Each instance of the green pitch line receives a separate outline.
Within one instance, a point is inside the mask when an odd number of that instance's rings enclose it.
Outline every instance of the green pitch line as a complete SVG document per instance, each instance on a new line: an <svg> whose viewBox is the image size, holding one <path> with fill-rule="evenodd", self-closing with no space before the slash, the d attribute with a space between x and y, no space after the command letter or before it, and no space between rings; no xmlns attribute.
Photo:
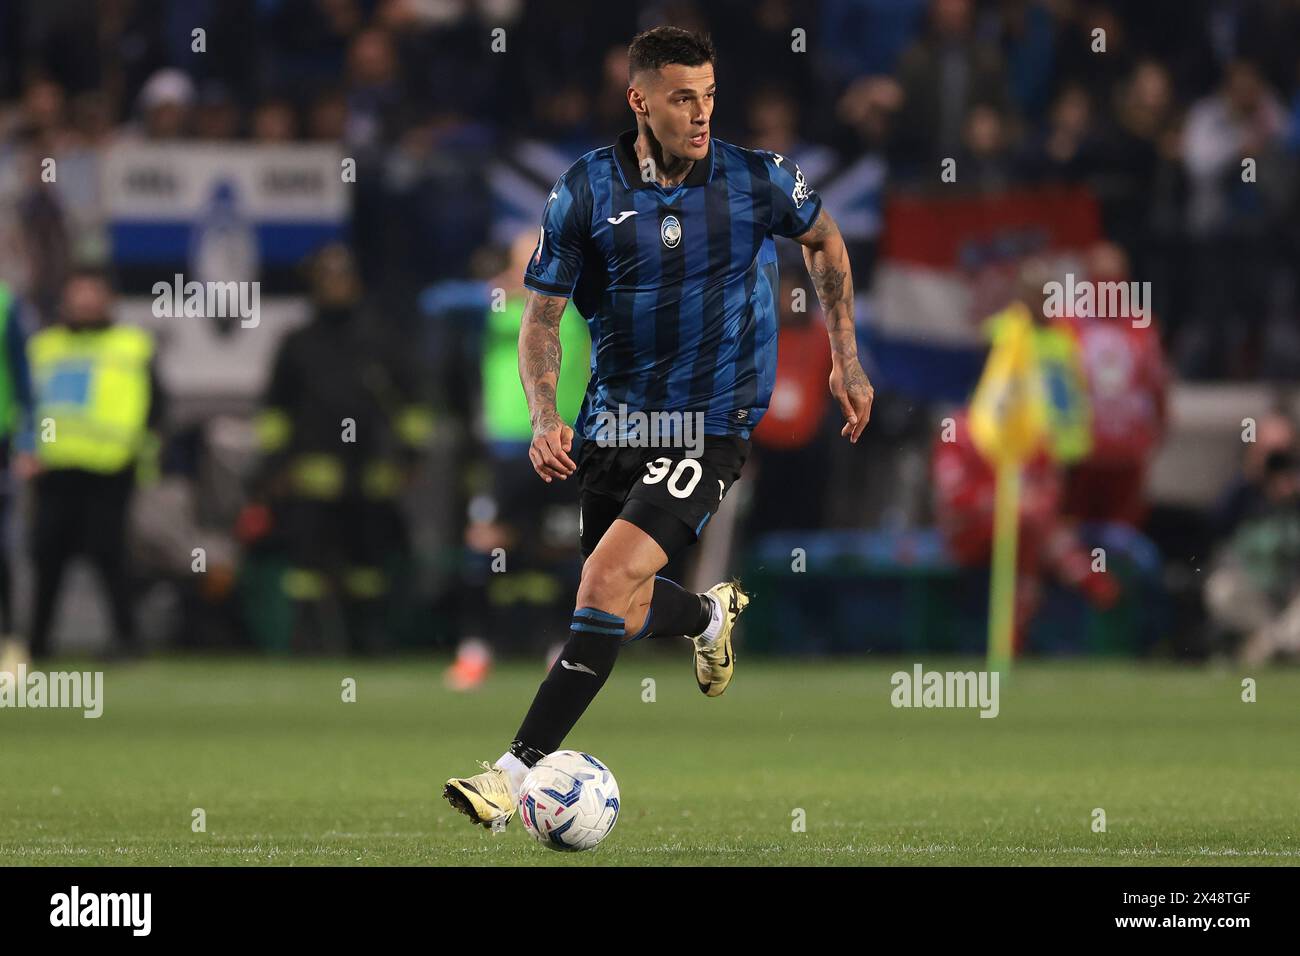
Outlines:
<svg viewBox="0 0 1300 956"><path fill-rule="evenodd" d="M727 696L709 701L696 690L685 644L670 655L637 646L623 655L607 687L567 744L596 754L615 771L625 800L617 828L601 849L561 856L532 843L516 823L500 837L472 827L440 798L442 780L500 755L542 674L540 664L505 667L480 692L459 696L441 688L441 661L390 662L219 660L163 661L107 670L102 718L86 720L77 712L0 709L0 864L444 865L491 864L1295 864L1300 861L1300 767L1293 757L1300 718L1300 671L1257 671L1257 703L1242 703L1239 672L1116 664L1022 663L1001 690L999 716L981 720L976 710L894 709L889 676L913 661L764 662L743 658ZM979 667L979 661L926 660L926 671ZM357 702L341 701L341 682L356 679ZM206 832L191 831L196 808L206 815ZM1095 809L1105 812L1106 832L1093 832ZM654 678L654 702L644 702L646 678ZM791 832L801 816L807 832Z"/></svg>

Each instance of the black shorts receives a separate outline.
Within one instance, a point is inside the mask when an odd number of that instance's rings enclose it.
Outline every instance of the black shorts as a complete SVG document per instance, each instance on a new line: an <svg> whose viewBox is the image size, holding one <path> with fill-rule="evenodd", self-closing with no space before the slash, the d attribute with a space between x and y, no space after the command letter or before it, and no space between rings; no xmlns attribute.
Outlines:
<svg viewBox="0 0 1300 956"><path fill-rule="evenodd" d="M579 452L576 474L580 491L580 513L579 532L583 557L589 556L614 520L619 517L642 529L661 546L670 560L695 542L717 509L728 489L739 478L751 443L738 437L705 435L701 455L692 458L684 448L620 447L585 440Z"/></svg>

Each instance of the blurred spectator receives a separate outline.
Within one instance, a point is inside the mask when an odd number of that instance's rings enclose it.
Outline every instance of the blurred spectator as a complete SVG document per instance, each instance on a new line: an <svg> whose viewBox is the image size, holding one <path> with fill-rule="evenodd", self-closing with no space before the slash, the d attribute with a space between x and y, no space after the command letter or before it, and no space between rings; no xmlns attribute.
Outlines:
<svg viewBox="0 0 1300 956"><path fill-rule="evenodd" d="M591 125L592 113L591 101L587 91L579 85L571 85L537 95L533 132L539 134L545 131L545 136L565 155L581 155L597 145Z"/></svg>
<svg viewBox="0 0 1300 956"><path fill-rule="evenodd" d="M1086 521L1110 521L1139 526L1146 515L1145 486L1147 471L1164 435L1167 418L1167 381L1157 325L1150 313L1138 320L1132 313L1102 317L1079 315L1073 310L1063 320L1077 336L1091 414L1091 448L1084 459L1074 464L1068 473L1063 510L1069 516ZM1101 243L1089 251L1086 278L1095 283L1127 283L1130 279L1126 255L1116 244Z"/></svg>
<svg viewBox="0 0 1300 956"><path fill-rule="evenodd" d="M138 110L143 122L143 133L147 139L157 141L185 138L191 132L192 116L195 99L194 83L187 74L178 69L168 68L153 74L143 88L138 99Z"/></svg>
<svg viewBox="0 0 1300 956"><path fill-rule="evenodd" d="M1260 510L1267 501L1267 464L1272 456L1281 456L1278 460L1297 455L1297 428L1288 414L1275 409L1261 416L1254 423L1253 440L1245 441L1240 474L1225 491L1214 511L1212 523L1216 538L1223 539L1230 537L1248 516Z"/></svg>
<svg viewBox="0 0 1300 956"><path fill-rule="evenodd" d="M254 113L252 125L252 136L254 141L262 143L284 143L293 141L297 136L297 118L292 104L283 99L270 99L259 105Z"/></svg>
<svg viewBox="0 0 1300 956"><path fill-rule="evenodd" d="M1110 205L1108 223L1123 241L1132 241L1140 235L1141 230L1153 224L1140 212L1151 204L1150 196L1161 162L1178 158L1181 148L1178 133L1178 118L1169 73L1158 61L1146 60L1138 64L1117 93L1114 118L1108 131L1108 176L1122 178L1122 185L1114 186L1101 198ZM1116 214L1114 207L1121 202L1132 204L1136 210L1127 214Z"/></svg>
<svg viewBox="0 0 1300 956"><path fill-rule="evenodd" d="M881 150L889 142L903 104L904 90L893 77L879 76L859 77L851 83L836 105L836 116L852 135L847 148L853 151L860 149Z"/></svg>
<svg viewBox="0 0 1300 956"><path fill-rule="evenodd" d="M91 89L102 83L100 38L95 30L87 28L102 12L95 0L64 0L57 2L3 5L14 9L13 21L5 24L0 13L0 26L12 28L14 36L23 36L26 57L15 57L15 65L30 69L34 59L65 88L80 92ZM122 20L129 19L129 15L120 9L113 12Z"/></svg>
<svg viewBox="0 0 1300 956"><path fill-rule="evenodd" d="M349 146L363 149L376 147L391 140L398 131L397 124L402 103L402 91L399 84L398 63L390 34L380 29L368 29L357 35L349 47L347 60L348 98L348 119L345 139Z"/></svg>
<svg viewBox="0 0 1300 956"><path fill-rule="evenodd" d="M35 564L35 591L30 653L35 661L47 656L56 605L67 565L76 554L85 554L96 567L107 593L114 635L122 652L134 653L136 636L127 553L128 517L138 463L150 454L149 430L160 426L164 409L153 358L154 346L149 334L138 328L112 322L113 293L104 274L83 269L68 278L59 323L34 334L28 346L35 388L35 417L39 431L34 482L36 508L31 537Z"/></svg>
<svg viewBox="0 0 1300 956"><path fill-rule="evenodd" d="M311 648L344 646L358 654L393 645L393 624L402 609L401 581L410 544L400 496L432 430L432 417L403 341L363 309L360 277L349 249L334 243L315 254L310 267L314 319L286 337L279 350L257 426L264 459L254 485L252 512L242 520L245 528L265 526L267 516L256 511L270 506L270 518L288 562L281 583L283 597L293 604L292 647ZM346 633L338 636L332 625L340 619Z"/></svg>
<svg viewBox="0 0 1300 956"><path fill-rule="evenodd" d="M316 96L310 105L308 124L308 136L313 140L334 143L341 143L346 132L347 122L347 102L345 96L337 90L329 90Z"/></svg>
<svg viewBox="0 0 1300 956"><path fill-rule="evenodd" d="M197 98L197 103L194 115L194 134L196 139L212 141L228 141L237 139L241 132L241 114L229 91L221 84L215 81L205 84Z"/></svg>
<svg viewBox="0 0 1300 956"><path fill-rule="evenodd" d="M1086 182L1099 171L1101 144L1094 124L1092 101L1086 89L1081 84L1068 84L1052 103L1046 128L1027 148L1021 169L1026 177L1035 180Z"/></svg>
<svg viewBox="0 0 1300 956"><path fill-rule="evenodd" d="M1256 66L1248 61L1236 61L1229 67L1220 91L1190 107L1185 128L1183 155L1191 187L1187 225L1194 243L1197 282L1196 310L1182 360L1194 374L1248 377L1260 361L1265 348L1264 331L1276 305L1274 276L1278 262L1281 217L1288 208L1295 175L1282 150L1286 133L1286 113ZM1247 162L1254 164L1253 174L1242 167Z"/></svg>
<svg viewBox="0 0 1300 956"><path fill-rule="evenodd" d="M1181 314L1182 302L1173 298L1185 281L1180 269L1184 252L1177 238L1184 222L1184 177L1181 158L1181 120L1168 70L1158 61L1147 59L1139 62L1115 93L1113 116L1100 124L1102 167L1091 182L1102 206L1107 235L1121 245L1133 259L1135 273L1150 281L1165 296L1164 307L1175 315Z"/></svg>
<svg viewBox="0 0 1300 956"><path fill-rule="evenodd" d="M10 207L13 223L6 242L14 258L5 263L6 271L16 290L25 294L43 321L49 321L56 314L72 259L72 242L65 206L60 200L56 184L47 181L47 166L41 152L33 148L18 148L13 154L5 177L0 177L0 204Z"/></svg>
<svg viewBox="0 0 1300 956"><path fill-rule="evenodd" d="M9 131L9 135L26 141L33 148L49 154L64 146L68 134L65 91L59 84L49 79L36 79L26 89L14 129Z"/></svg>
<svg viewBox="0 0 1300 956"><path fill-rule="evenodd" d="M960 149L957 154L958 181L964 189L991 193L1006 190L1013 185L1013 171L1008 125L1005 117L989 105L981 104L973 107L967 116Z"/></svg>
<svg viewBox="0 0 1300 956"><path fill-rule="evenodd" d="M1083 83L1097 102L1111 103L1117 88L1132 71L1135 55L1128 25L1132 17L1127 8L1133 5L1118 0L1076 0L1067 4L1052 4L1062 17L1055 54L1059 81ZM1172 19L1186 14L1167 12L1166 16Z"/></svg>
<svg viewBox="0 0 1300 956"><path fill-rule="evenodd" d="M938 159L957 155L966 133L971 111L977 106L989 107L999 115L1009 115L1010 103L1002 62L996 49L979 40L974 29L972 0L933 0L929 14L929 28L925 36L903 54L897 75L903 89L902 111L909 121L899 127L894 147L897 159L914 173L938 177ZM935 160L936 166L916 168Z"/></svg>
<svg viewBox="0 0 1300 956"><path fill-rule="evenodd" d="M1240 641L1239 652L1243 664L1258 666L1278 654L1300 655L1300 473L1294 453L1280 450L1269 453L1264 459L1258 485L1259 494L1215 560L1215 566L1205 585L1205 600L1214 622Z"/></svg>
<svg viewBox="0 0 1300 956"><path fill-rule="evenodd" d="M626 95L629 83L627 45L619 43L608 48L604 53L600 87L594 96L592 111L595 131L602 141L611 141L623 130L629 128L633 121L630 115Z"/></svg>
<svg viewBox="0 0 1300 956"><path fill-rule="evenodd" d="M927 0L827 0L822 5L821 31L825 46L825 55L819 59L832 84L838 87L854 78L892 73L896 69L900 55L911 44L922 27L926 16Z"/></svg>
<svg viewBox="0 0 1300 956"><path fill-rule="evenodd" d="M10 511L16 485L15 476L25 478L35 474L33 398L31 377L27 354L28 333L22 301L0 280L0 658L6 653L5 644L17 644L13 610Z"/></svg>
<svg viewBox="0 0 1300 956"><path fill-rule="evenodd" d="M1056 45L1059 26L1056 5L1042 0L1001 0L998 6L999 26L1011 94L1020 112L1032 120L1040 119L1050 100L1057 73L1055 68L1057 55Z"/></svg>
<svg viewBox="0 0 1300 956"><path fill-rule="evenodd" d="M336 82L342 73L348 42L366 23L362 6L357 0L279 0L274 3L261 5L264 13L255 38L272 55L264 56L270 85L279 90L291 90L304 94L326 84Z"/></svg>
<svg viewBox="0 0 1300 956"><path fill-rule="evenodd" d="M1287 133L1286 111L1254 63L1239 60L1229 66L1221 91L1194 104L1188 112L1183 153L1192 183L1188 224L1194 235L1207 236L1247 227L1261 228L1268 207L1258 201L1256 184L1243 181L1241 161L1252 158L1260 167L1274 160L1282 164L1279 149ZM1260 176L1258 183L1268 193L1270 176Z"/></svg>
<svg viewBox="0 0 1300 956"><path fill-rule="evenodd" d="M707 27L712 29L715 36L728 38L716 65L719 88L719 107L711 120L721 138L743 143L744 120L751 119L741 106L757 89L776 86L801 107L794 117L798 134L823 136L827 133L824 111L806 107L821 98L814 71L822 62L820 54L827 51L816 39L818 33L813 10L795 0L716 0L699 6L709 19ZM800 29L806 34L800 49L795 31Z"/></svg>
<svg viewBox="0 0 1300 956"><path fill-rule="evenodd" d="M809 168L815 161L812 154L821 148L805 142L800 134L797 102L788 92L778 87L762 87L749 97L746 107L746 116L750 133L747 142L755 147L771 150L783 155L797 157L803 168Z"/></svg>

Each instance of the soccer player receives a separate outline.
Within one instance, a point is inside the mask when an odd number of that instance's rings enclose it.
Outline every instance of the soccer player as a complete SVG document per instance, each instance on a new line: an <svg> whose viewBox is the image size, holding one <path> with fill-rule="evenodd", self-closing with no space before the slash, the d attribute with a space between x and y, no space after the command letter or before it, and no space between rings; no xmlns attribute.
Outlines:
<svg viewBox="0 0 1300 956"><path fill-rule="evenodd" d="M611 145L586 154L565 173L548 197L537 247L524 278L529 291L520 334L520 372L534 425L529 457L543 481L577 479L583 569L567 644L540 687L508 751L482 774L448 780L443 795L474 822L498 830L513 817L519 787L529 768L559 746L609 677L622 644L643 638L691 637L697 686L709 697L722 695L733 676L732 629L749 599L735 582L721 583L698 595L657 574L669 560L694 543L743 469L752 430L767 408L775 377L778 275L773 236L787 236L800 244L827 322L832 358L830 389L844 415L842 435L856 443L868 421L874 392L857 358L850 267L840 231L796 165L787 157L712 140L710 125L715 100L714 49L706 37L662 26L636 36L629 47L629 102L637 124ZM584 439L572 458L575 433L556 410L556 385L561 366L559 322L570 297L591 328L593 372L575 428Z"/></svg>

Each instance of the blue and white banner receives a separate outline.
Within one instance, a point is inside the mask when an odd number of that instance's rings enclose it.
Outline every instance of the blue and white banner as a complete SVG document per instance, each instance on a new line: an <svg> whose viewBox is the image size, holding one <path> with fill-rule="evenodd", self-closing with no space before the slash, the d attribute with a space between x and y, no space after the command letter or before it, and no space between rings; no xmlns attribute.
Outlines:
<svg viewBox="0 0 1300 956"><path fill-rule="evenodd" d="M206 143L161 144L125 142L105 153L102 178L114 263L121 267L146 266L181 271L201 281L250 281L259 278L264 268L292 266L326 242L345 235L349 212L349 186L342 181L342 155L333 145L273 145Z"/></svg>

